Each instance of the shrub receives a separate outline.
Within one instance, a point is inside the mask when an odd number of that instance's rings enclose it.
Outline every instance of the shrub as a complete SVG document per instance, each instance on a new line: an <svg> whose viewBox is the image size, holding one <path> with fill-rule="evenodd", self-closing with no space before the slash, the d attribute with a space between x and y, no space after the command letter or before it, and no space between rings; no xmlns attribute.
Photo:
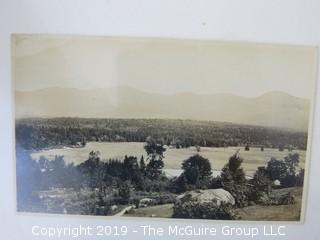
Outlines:
<svg viewBox="0 0 320 240"><path fill-rule="evenodd" d="M257 192L256 195L257 196L255 202L256 203L262 205L288 205L293 204L295 203L295 199L293 195L289 192L289 193L280 195L274 194L271 196L264 192Z"/></svg>
<svg viewBox="0 0 320 240"><path fill-rule="evenodd" d="M286 194L288 195L282 196L280 197L278 201L278 204L281 205L290 205L295 203L295 199L293 195L290 193Z"/></svg>
<svg viewBox="0 0 320 240"><path fill-rule="evenodd" d="M210 189L214 189L223 188L222 178L219 176L216 177L211 179L211 180L208 187Z"/></svg>
<svg viewBox="0 0 320 240"><path fill-rule="evenodd" d="M250 185L246 184L237 184L233 182L229 182L231 183L223 183L223 188L227 191L234 197L235 201L235 205L238 207L244 207L248 206L248 203L250 199L250 197L252 193L252 188Z"/></svg>
<svg viewBox="0 0 320 240"><path fill-rule="evenodd" d="M178 202L174 205L173 210L173 217L176 218L180 218L203 219L208 219L229 220L233 220L237 218L237 217L231 205L227 204L222 204L218 207L217 204L213 202L209 203L202 203L195 201L191 201L189 202Z"/></svg>
<svg viewBox="0 0 320 240"><path fill-rule="evenodd" d="M207 189L211 184L211 176L212 172L211 169L211 165L208 159L204 158L198 154L192 156L183 162L182 165L183 173L177 178L171 180L169 186L170 191L178 193L184 192L188 190L201 189Z"/></svg>
<svg viewBox="0 0 320 240"><path fill-rule="evenodd" d="M111 201L107 199L108 198L101 193L93 193L87 196L78 196L78 199L73 199L76 201L71 201L66 207L68 213L76 214L93 215L110 215L112 211L111 209L111 205L112 205ZM77 204L79 200L80 204Z"/></svg>
<svg viewBox="0 0 320 240"><path fill-rule="evenodd" d="M168 189L170 192L177 193L185 192L187 189L185 182L183 178L183 177L182 173L179 177L175 177L169 180L168 187Z"/></svg>
<svg viewBox="0 0 320 240"><path fill-rule="evenodd" d="M277 198L272 198L272 203L270 204L275 205L290 205L295 203L295 199L293 195L289 192L289 193L282 196L280 196Z"/></svg>
<svg viewBox="0 0 320 240"><path fill-rule="evenodd" d="M155 197L155 200L157 205L166 204L175 203L176 201L176 196L174 194L170 193L160 193L159 195Z"/></svg>
<svg viewBox="0 0 320 240"><path fill-rule="evenodd" d="M148 178L145 178L143 183L144 185L144 190L148 192L157 192L166 191L168 189L169 185L169 180L164 176L157 179L152 180Z"/></svg>
<svg viewBox="0 0 320 240"><path fill-rule="evenodd" d="M252 190L250 195L249 196L249 200L259 204L264 204L264 205L268 203L268 196L271 190L271 186L272 182L269 177L268 174L267 170L263 167L259 167L256 172L253 178L250 182L252 185Z"/></svg>
<svg viewBox="0 0 320 240"><path fill-rule="evenodd" d="M243 161L243 159L239 157L238 150L236 153L229 158L229 162L226 164L222 170L221 177L221 184L224 189L230 192L235 199L236 202L236 206L240 207L247 206L248 204L249 196L251 192L251 188L250 187L246 182L245 173L241 165ZM215 184L219 184L218 180Z"/></svg>
<svg viewBox="0 0 320 240"><path fill-rule="evenodd" d="M285 160L278 160L274 158L270 158L272 159L267 163L266 171L268 176L272 181L279 180L283 188L284 187L291 187L299 185L303 180L304 172L300 171L297 175L297 168L299 164L299 154L297 153L293 153L295 154L290 154L283 159Z"/></svg>
<svg viewBox="0 0 320 240"><path fill-rule="evenodd" d="M258 167L258 168L251 182L253 185L255 189L255 191L259 192L260 191L264 192L269 193L271 189L271 186L272 182L269 177L268 172L264 167Z"/></svg>
<svg viewBox="0 0 320 240"><path fill-rule="evenodd" d="M170 181L169 187L168 189L172 192L177 193L181 193L187 191L198 189L206 189L210 188L211 183L210 179L203 180L200 185L200 182L196 183L198 184L188 184L188 181L184 173L182 173L179 177L174 179Z"/></svg>
<svg viewBox="0 0 320 240"><path fill-rule="evenodd" d="M280 180L281 184L281 186L286 188L291 187L293 187L297 185L297 179L296 175L286 174L288 175L286 175Z"/></svg>
<svg viewBox="0 0 320 240"><path fill-rule="evenodd" d="M253 201L257 204L264 205L270 205L270 199L269 195L266 192L260 191L256 192L255 191L252 195L252 197Z"/></svg>
<svg viewBox="0 0 320 240"><path fill-rule="evenodd" d="M299 153L293 153L295 154L290 154L284 158L284 160L286 164L289 171L289 173L294 174L296 174L297 168L299 165L299 160L300 156Z"/></svg>
<svg viewBox="0 0 320 240"><path fill-rule="evenodd" d="M281 182L281 180L285 177L287 170L286 163L285 165L284 161L278 160L274 158L270 158L272 159L267 163L266 171L269 178L273 181L278 180Z"/></svg>

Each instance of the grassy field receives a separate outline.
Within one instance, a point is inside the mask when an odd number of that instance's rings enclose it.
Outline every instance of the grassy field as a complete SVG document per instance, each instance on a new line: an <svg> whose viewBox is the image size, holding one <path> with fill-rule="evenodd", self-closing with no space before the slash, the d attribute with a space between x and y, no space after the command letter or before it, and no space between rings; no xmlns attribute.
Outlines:
<svg viewBox="0 0 320 240"><path fill-rule="evenodd" d="M131 156L129 155L140 157L146 154L143 147L143 143L129 142L88 142L84 148L69 148L53 149L34 152L31 154L32 158L36 160L42 155L50 159L54 159L55 155L59 155L64 156L65 161L69 163L73 162L77 164L87 160L90 151L100 151L102 159L107 159L114 158L123 159L125 155ZM258 148L250 148L250 151L244 151L243 147L214 148L202 147L200 153L203 157L208 158L214 170L220 170L227 162L230 156L238 149L240 149L240 154L244 160L242 167L245 169L247 175L253 175L258 166L262 166L273 157L279 159L283 159L289 152L286 150L282 152L278 151L278 149L274 149L266 148L263 152ZM194 147L179 149L166 147L167 149L164 156L165 169L180 169L182 161L197 153ZM304 167L304 164L306 155L305 151L300 151L296 150L300 155L300 159L301 167Z"/></svg>
<svg viewBox="0 0 320 240"><path fill-rule="evenodd" d="M133 210L128 213L127 213L123 216L142 217L148 217L167 218L171 218L173 213L173 204L162 204L164 205L159 205L148 207L136 209Z"/></svg>

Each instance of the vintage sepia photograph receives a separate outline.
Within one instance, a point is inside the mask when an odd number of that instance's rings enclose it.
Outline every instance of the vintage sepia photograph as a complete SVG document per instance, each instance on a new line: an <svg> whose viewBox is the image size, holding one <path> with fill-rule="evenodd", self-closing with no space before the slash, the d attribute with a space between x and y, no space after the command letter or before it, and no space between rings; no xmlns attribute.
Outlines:
<svg viewBox="0 0 320 240"><path fill-rule="evenodd" d="M17 212L22 212L123 217L268 221L302 221L306 205L306 192L308 188L308 170L312 131L313 103L317 70L317 48L307 46L203 40L34 34L13 34L11 39L12 51L12 84L14 90Z"/></svg>

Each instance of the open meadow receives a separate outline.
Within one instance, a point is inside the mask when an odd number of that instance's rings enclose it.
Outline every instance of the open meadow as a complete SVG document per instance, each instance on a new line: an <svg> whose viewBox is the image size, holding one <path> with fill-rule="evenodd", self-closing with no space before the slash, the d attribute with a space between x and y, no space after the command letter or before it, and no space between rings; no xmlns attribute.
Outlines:
<svg viewBox="0 0 320 240"><path fill-rule="evenodd" d="M88 142L85 147L77 148L61 148L37 151L32 151L31 156L34 160L38 160L42 156L52 160L57 156L63 156L66 163L72 163L79 164L87 160L90 152L93 151L99 151L102 160L115 159L124 159L125 155L139 157L144 156L146 159L146 153L143 147L145 143L135 142ZM209 160L214 171L220 171L224 165L228 162L229 157L233 155L240 148L240 156L244 159L242 165L247 175L252 176L259 166L263 166L273 157L280 160L288 155L288 150L280 151L278 149L266 148L262 151L258 148L251 147L249 151L244 151L244 147L229 147L225 148L201 147L200 152L201 155ZM175 176L180 174L181 165L184 160L197 153L196 148L195 147L183 148L178 149L165 146L166 150L164 153L164 168L167 174ZM293 150L292 153L297 152L300 156L300 167L304 168L306 155L306 152L302 150Z"/></svg>

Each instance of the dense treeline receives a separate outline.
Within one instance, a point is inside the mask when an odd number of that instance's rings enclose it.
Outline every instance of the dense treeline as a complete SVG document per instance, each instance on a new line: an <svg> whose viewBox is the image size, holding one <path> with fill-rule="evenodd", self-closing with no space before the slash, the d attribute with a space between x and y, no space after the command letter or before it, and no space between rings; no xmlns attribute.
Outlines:
<svg viewBox="0 0 320 240"><path fill-rule="evenodd" d="M276 148L289 148L306 149L307 137L307 133L275 128L253 126L207 121L181 120L141 119L91 119L69 118L53 118L49 119L21 119L16 121L16 142L25 149L32 150L63 146L83 146L89 141L114 142L144 142L149 135L164 145L169 145L179 148L194 146L223 147L232 146L260 146Z"/></svg>
<svg viewBox="0 0 320 240"><path fill-rule="evenodd" d="M29 154L19 146L17 146L17 171L22 174L30 173L35 180L32 184L36 190L47 190L51 188L72 188L76 189L87 188L93 189L97 188L102 189L108 186L119 187L122 183L127 181L138 190L159 191L159 188L155 185L153 186L145 184L150 180L156 181L166 179L162 172L164 164L162 159L164 158L163 153L165 150L162 145L156 142L152 138L148 138L144 146L147 156L146 161L142 155L140 159L134 156L125 156L124 159L119 159L101 160L99 151L90 151L88 159L78 165L70 164L66 164L63 156L55 156L54 160L49 160L42 155L37 162L32 160Z"/></svg>
<svg viewBox="0 0 320 240"><path fill-rule="evenodd" d="M67 165L64 160L63 156L56 156L54 160L49 160L42 156L36 161L32 160L29 154L18 145L16 149L17 163L17 182L18 206L20 210L29 209L30 206L39 204L39 199L33 194L34 192L47 191L53 189L73 189L76 193L84 189L89 189L94 192L96 189L103 198L113 199L113 202L109 202L108 206L114 204L127 204L130 199L132 188L136 191L157 192L163 192L167 190L168 180L162 172L163 165L163 153L165 150L162 145L156 142L152 138L148 138L144 147L147 154L146 161L142 155L140 159L133 156L125 156L125 158L120 160L117 159L105 160L100 159L100 153L93 151L90 152L87 160L78 165L72 163ZM112 197L107 195L111 193Z"/></svg>

